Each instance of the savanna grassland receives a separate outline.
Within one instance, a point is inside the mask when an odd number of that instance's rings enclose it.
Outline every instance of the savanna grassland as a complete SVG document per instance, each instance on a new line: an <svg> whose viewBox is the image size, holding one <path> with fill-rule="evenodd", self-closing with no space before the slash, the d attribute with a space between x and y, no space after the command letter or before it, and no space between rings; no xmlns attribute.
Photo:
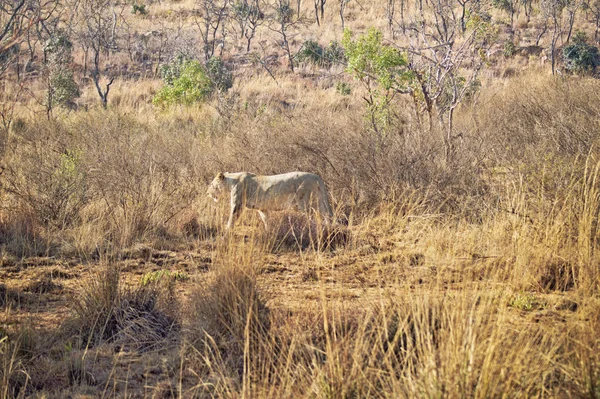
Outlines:
<svg viewBox="0 0 600 399"><path fill-rule="evenodd" d="M600 3L592 1L402 1L245 1L199 0L128 2L98 0L31 2L3 1L0 13L0 398L180 397L185 398L492 398L500 397L599 398L600 394L600 85L598 78ZM246 211L231 233L224 229L229 203L214 204L206 195L207 185L220 170L275 174L295 170L317 173L326 181L336 218L334 226L292 211L270 214L267 230L252 211Z"/></svg>

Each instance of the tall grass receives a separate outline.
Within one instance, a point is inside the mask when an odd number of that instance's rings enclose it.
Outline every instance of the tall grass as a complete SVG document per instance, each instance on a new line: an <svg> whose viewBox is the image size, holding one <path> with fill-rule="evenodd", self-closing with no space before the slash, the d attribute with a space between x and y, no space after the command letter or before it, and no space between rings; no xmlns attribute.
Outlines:
<svg viewBox="0 0 600 399"><path fill-rule="evenodd" d="M284 106L273 87L259 95L249 87L226 109L184 109L138 115L115 109L73 113L53 122L23 119L11 133L3 180L0 240L3 263L34 255L78 258L105 271L81 283L70 320L57 334L63 342L36 340L34 350L50 363L59 364L60 381L52 386L16 345L18 333L0 330L1 391L4 398L49 391L57 396L77 393L84 385L97 394L133 388L133 378L124 383L116 371L128 352L155 364L157 356L169 357L153 382L144 369L146 396L165 392L182 397L325 398L384 397L598 397L600 383L598 215L600 208L597 136L600 107L598 82L588 79L557 79L529 76L527 88L520 79L484 90L476 105L457 109L457 161L448 165L443 158L443 144L437 132L421 126L409 102L400 102L396 129L383 148L365 131L359 102L332 99L333 93L302 97L308 89L297 86L302 105ZM320 173L329 186L338 219L348 223L328 230L294 212L271 216L266 231L248 210L231 233L222 230L228 209L209 204L204 188L216 172L245 170L266 174L298 169ZM183 244L211 258L209 269L194 274L179 293L174 284L132 286L118 266L139 242L152 246ZM103 356L110 359L108 370L96 377ZM2 309L11 309L11 301L3 300Z"/></svg>

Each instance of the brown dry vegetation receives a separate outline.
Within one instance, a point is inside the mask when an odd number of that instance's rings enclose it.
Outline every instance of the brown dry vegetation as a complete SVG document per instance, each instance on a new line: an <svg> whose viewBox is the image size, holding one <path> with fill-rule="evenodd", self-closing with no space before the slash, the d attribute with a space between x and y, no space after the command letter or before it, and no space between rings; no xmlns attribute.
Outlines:
<svg viewBox="0 0 600 399"><path fill-rule="evenodd" d="M0 398L39 397L413 398L600 397L600 153L600 81L592 77L554 76L533 57L495 58L482 73L480 94L456 109L454 157L447 157L443 131L428 124L410 97L398 95L394 103L394 124L384 144L369 129L361 90L339 66L327 71L303 64L293 73L286 71L285 56L270 47L275 80L258 64L238 60L244 41L229 55L238 68L233 89L203 105L159 110L150 101L161 83L145 71L114 81L106 110L101 108L89 79L76 110L55 109L50 120L33 97L19 97L2 157L0 227ZM223 232L227 206L215 206L205 195L207 184L218 171L243 171L268 174L302 169L320 174L328 185L339 226L325 228L290 211L272 215L268 230L247 210L232 233ZM154 20L176 25L172 13L191 12L191 3L152 2L149 17L135 17L140 30L152 27ZM362 8L350 1L345 23L359 32L370 25L386 28L377 2ZM316 36L326 41L342 36L332 8L326 24L303 27L295 41ZM519 19L520 37L535 36L538 27ZM43 97L43 89L35 78L26 81L33 96ZM350 96L335 91L338 80L353 84ZM5 100L15 88L6 79ZM124 53L122 64L131 66Z"/></svg>

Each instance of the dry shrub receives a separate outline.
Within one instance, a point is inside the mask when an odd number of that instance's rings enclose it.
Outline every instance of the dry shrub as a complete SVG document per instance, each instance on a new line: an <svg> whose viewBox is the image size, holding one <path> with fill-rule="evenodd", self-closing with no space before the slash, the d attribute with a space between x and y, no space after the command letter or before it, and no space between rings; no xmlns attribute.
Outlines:
<svg viewBox="0 0 600 399"><path fill-rule="evenodd" d="M199 240L204 240L216 237L218 232L218 228L211 224L200 223L195 216L188 221L183 224L182 229L186 236L195 238Z"/></svg>
<svg viewBox="0 0 600 399"><path fill-rule="evenodd" d="M37 221L37 216L29 209L17 208L13 208L5 215L0 216L0 245L2 245L2 252L17 258L54 255L58 252L58 248L56 244L44 237L43 230Z"/></svg>
<svg viewBox="0 0 600 399"><path fill-rule="evenodd" d="M61 290L63 288L61 284L55 283L51 277L44 277L40 279L31 283L26 287L25 287L24 291L30 292L38 294L44 294L53 292Z"/></svg>
<svg viewBox="0 0 600 399"><path fill-rule="evenodd" d="M211 336L205 328L206 341L204 350L200 349L206 370L212 371L211 382L221 387L216 396L287 397L461 397L496 397L508 392L517 392L529 397L545 393L555 397L569 389L570 373L562 371L564 336L559 326L517 325L500 293L481 287L461 292L434 293L427 289L404 294L399 291L386 296L381 305L359 311L341 303L325 302L313 309L305 308L302 313L289 314L281 311L272 313L269 335L257 334L253 337L243 319L226 321L222 317L211 322L203 312L201 321L223 330L214 329ZM232 325L237 325L238 338L231 337ZM589 360L593 346L586 348ZM570 391L585 393L583 388ZM250 349L259 344L260 350Z"/></svg>
<svg viewBox="0 0 600 399"><path fill-rule="evenodd" d="M187 338L195 349L201 369L210 375L223 379L232 379L238 383L247 371L250 364L257 368L265 345L268 340L270 325L270 312L257 286L256 277L249 266L241 264L219 265L212 280L206 285L197 285L192 293L189 308L186 315L187 321Z"/></svg>
<svg viewBox="0 0 600 399"><path fill-rule="evenodd" d="M515 329L506 312L489 293L477 292L438 295L423 291L411 295L410 300L402 296L394 297L388 304L362 315L341 312L329 304L324 307L338 317L327 321L324 312L319 323L326 333L314 335L308 342L300 341L305 335L298 331L292 332L296 338L287 337L296 344L285 348L296 353L284 353L284 358L295 358L283 375L296 376L294 381L282 381L282 385L293 384L289 389L318 397L431 397L443 395L450 397L495 397L507 392L520 392L527 396L534 396L544 392L559 392L566 377L556 365L561 347L561 337L554 331L548 331L543 328ZM315 349L311 356L299 356L304 344ZM532 335L536 337L532 344Z"/></svg>
<svg viewBox="0 0 600 399"><path fill-rule="evenodd" d="M33 387L29 370L34 364L37 353L36 348L41 337L28 325L26 324L16 327L18 328L10 333L0 328L0 397L5 398L19 398L31 395Z"/></svg>
<svg viewBox="0 0 600 399"><path fill-rule="evenodd" d="M362 109L353 108L337 111L333 119L329 114L311 108L294 110L292 119L266 115L256 118L242 112L237 116L221 139L213 141L212 148L215 154L214 164L222 171L249 171L260 174L271 174L294 170L312 171L323 177L334 197L342 195L360 212L372 207L383 198L390 197L397 189L435 186L440 195L439 202L444 204L446 195L462 196L481 194L485 189L477 174L478 170L473 165L474 154L459 146L456 150L460 155L452 165L445 165L443 138L440 132L419 126L411 112L412 106L401 101L396 111L400 114L399 121L384 138L378 137L365 129Z"/></svg>
<svg viewBox="0 0 600 399"><path fill-rule="evenodd" d="M5 284L0 284L0 308L8 307L13 304L17 304L23 301L22 295L20 291L9 288L7 288ZM1 332L1 327L0 330Z"/></svg>
<svg viewBox="0 0 600 399"><path fill-rule="evenodd" d="M570 376L569 383L571 386L568 387L570 392L576 392L578 396L593 398L600 396L600 337L598 334L600 327L600 304L597 299L589 299L582 310L582 316L586 322L580 322L576 323L569 329L565 345L565 360L561 365L565 373Z"/></svg>
<svg viewBox="0 0 600 399"><path fill-rule="evenodd" d="M315 250L334 249L346 246L350 238L350 232L347 227L337 224L328 224L304 214L293 212L287 212L276 215L270 215L267 230L257 237L263 242L267 243L267 247L272 251L307 249L310 248Z"/></svg>
<svg viewBox="0 0 600 399"><path fill-rule="evenodd" d="M7 298L7 294L8 294L6 286L4 284L0 284L0 306L4 306L8 301Z"/></svg>
<svg viewBox="0 0 600 399"><path fill-rule="evenodd" d="M75 317L67 323L67 328L78 330L83 340L88 346L107 341L138 350L148 350L163 344L173 331L178 330L178 324L173 313L176 308L176 300L172 292L172 285L164 285L165 281L157 281L134 288L127 288L122 286L118 268L113 265L107 265L104 270L88 282L79 294L74 304Z"/></svg>
<svg viewBox="0 0 600 399"><path fill-rule="evenodd" d="M566 262L562 262L559 261L547 264L539 278L539 285L542 290L559 291L567 291L573 288L575 284L574 272L574 266Z"/></svg>
<svg viewBox="0 0 600 399"><path fill-rule="evenodd" d="M590 148L597 142L597 137L594 133L600 129L600 122L597 116L600 112L600 82L594 79L581 78L558 79L552 76L528 74L511 80L501 91L490 90L483 93L479 104L475 110L479 126L479 134L483 135L484 152L499 164L509 165L514 161L536 168L545 160L540 154L550 157L558 155L562 157L589 153Z"/></svg>
<svg viewBox="0 0 600 399"><path fill-rule="evenodd" d="M7 205L12 214L17 216L29 210L35 226L41 226L55 233L59 230L64 239L76 240L75 246L89 251L95 248L103 248L107 241L117 246L129 245L136 240L152 234L162 234L174 218L191 207L197 194L196 169L192 163L191 152L193 137L180 136L173 139L178 133L161 131L157 127L111 111L75 114L59 122L36 121L29 124L15 138L15 148L7 162L8 167L3 176L6 182L3 187L10 195Z"/></svg>

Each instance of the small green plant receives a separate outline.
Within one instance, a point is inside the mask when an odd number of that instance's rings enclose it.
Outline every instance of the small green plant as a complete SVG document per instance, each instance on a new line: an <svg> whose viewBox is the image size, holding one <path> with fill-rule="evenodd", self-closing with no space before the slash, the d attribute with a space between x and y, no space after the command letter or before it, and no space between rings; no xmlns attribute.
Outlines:
<svg viewBox="0 0 600 399"><path fill-rule="evenodd" d="M40 198L38 203L44 223L54 225L57 227L63 227L71 225L78 220L80 210L85 206L89 199L89 189L86 183L86 174L82 166L83 152L78 149L72 149L60 154L59 164L53 171L45 188L45 194Z"/></svg>
<svg viewBox="0 0 600 399"><path fill-rule="evenodd" d="M172 272L167 270L158 270L160 271L149 272L145 274L142 278L140 282L140 286L144 287L148 285L165 279L169 279L173 281L186 281L190 278L188 274L184 272L180 271L176 271Z"/></svg>
<svg viewBox="0 0 600 399"><path fill-rule="evenodd" d="M508 305L515 308L525 311L530 311L538 309L543 309L546 305L543 301L539 300L536 296L530 293L520 292L513 295L510 299Z"/></svg>
<svg viewBox="0 0 600 399"><path fill-rule="evenodd" d="M600 53L598 47L587 43L587 36L583 31L578 31L573 38L573 43L567 46L563 50L563 55L565 62L565 66L568 71L581 74L592 74L600 64Z"/></svg>
<svg viewBox="0 0 600 399"><path fill-rule="evenodd" d="M351 87L348 83L344 82L336 82L335 89L336 87L336 92L337 92L342 95L346 96L351 94Z"/></svg>
<svg viewBox="0 0 600 399"><path fill-rule="evenodd" d="M133 4L132 6L131 13L135 15L135 14L146 15L148 14L148 10L146 9L146 5L142 4Z"/></svg>
<svg viewBox="0 0 600 399"><path fill-rule="evenodd" d="M504 42L503 49L503 55L505 58L509 58L513 56L516 52L516 47L513 42L512 40L507 40Z"/></svg>

